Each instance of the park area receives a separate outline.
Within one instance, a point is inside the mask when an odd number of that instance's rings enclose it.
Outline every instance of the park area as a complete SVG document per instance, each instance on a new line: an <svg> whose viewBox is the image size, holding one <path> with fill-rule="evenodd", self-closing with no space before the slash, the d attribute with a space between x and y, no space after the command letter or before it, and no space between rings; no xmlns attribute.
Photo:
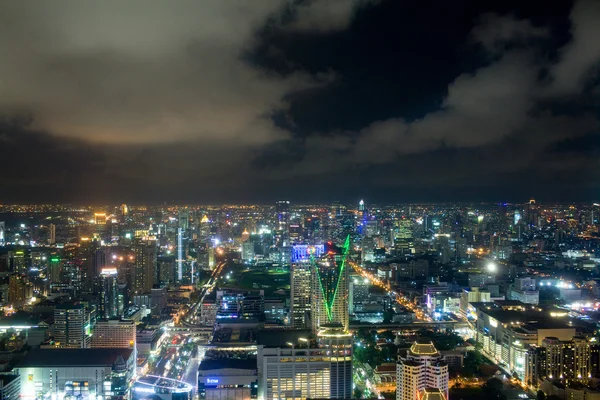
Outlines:
<svg viewBox="0 0 600 400"><path fill-rule="evenodd" d="M225 270L221 277L219 286L222 288L231 288L247 290L264 290L266 296L277 296L277 294L284 294L280 291L288 292L290 288L290 275L289 271L280 269L267 269L263 268L251 269L244 265L233 265Z"/></svg>

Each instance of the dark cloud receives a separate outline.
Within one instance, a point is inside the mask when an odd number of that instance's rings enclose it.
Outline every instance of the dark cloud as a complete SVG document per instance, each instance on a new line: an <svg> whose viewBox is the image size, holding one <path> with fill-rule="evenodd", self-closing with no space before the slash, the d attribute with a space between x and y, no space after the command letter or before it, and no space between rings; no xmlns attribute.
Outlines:
<svg viewBox="0 0 600 400"><path fill-rule="evenodd" d="M591 199L599 188L598 135L598 50L600 10L594 0L555 4L541 1L425 2L319 0L282 2L278 0L189 2L135 1L86 2L61 0L49 4L30 1L0 3L0 50L8 62L0 63L0 115L12 116L0 122L0 155L4 168L2 201L164 202L268 201L286 196L298 201L352 199L362 195L385 201L451 200L516 200L531 197Z"/></svg>

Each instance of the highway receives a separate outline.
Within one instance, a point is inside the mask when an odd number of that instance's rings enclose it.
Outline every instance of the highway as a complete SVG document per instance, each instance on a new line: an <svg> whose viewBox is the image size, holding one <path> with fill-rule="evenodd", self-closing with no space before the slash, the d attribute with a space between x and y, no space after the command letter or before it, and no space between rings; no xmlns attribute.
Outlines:
<svg viewBox="0 0 600 400"><path fill-rule="evenodd" d="M200 289L201 293L199 297L197 302L193 305L190 308L183 317L180 322L183 325L187 326L192 325L196 325L197 323L196 319L202 303L207 295L210 294L215 287L218 279L220 275L227 263L227 261L221 261L216 264L207 283Z"/></svg>

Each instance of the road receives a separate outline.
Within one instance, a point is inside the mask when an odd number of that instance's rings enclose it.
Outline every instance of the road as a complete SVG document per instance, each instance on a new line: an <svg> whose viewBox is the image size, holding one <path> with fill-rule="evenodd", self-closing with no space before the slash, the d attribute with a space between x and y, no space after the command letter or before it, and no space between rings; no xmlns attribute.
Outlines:
<svg viewBox="0 0 600 400"><path fill-rule="evenodd" d="M402 294L392 290L391 285L387 282L385 282L377 277L354 262L350 262L350 264L355 271L365 278L369 280L372 284L381 288L387 291L391 295L395 297L397 303L406 308L414 312L417 320L422 321L431 321L431 318L418 308L405 297Z"/></svg>
<svg viewBox="0 0 600 400"><path fill-rule="evenodd" d="M227 261L222 261L216 264L207 283L200 289L201 293L199 297L197 302L191 307L181 320L182 325L194 325L198 322L195 320L197 315L200 309L200 306L204 300L207 295L212 292L220 275L227 263Z"/></svg>
<svg viewBox="0 0 600 400"><path fill-rule="evenodd" d="M199 365L202 359L197 357L189 360L185 371L183 375L183 381L189 383L195 388L194 391L196 391L198 382L197 383L198 369Z"/></svg>

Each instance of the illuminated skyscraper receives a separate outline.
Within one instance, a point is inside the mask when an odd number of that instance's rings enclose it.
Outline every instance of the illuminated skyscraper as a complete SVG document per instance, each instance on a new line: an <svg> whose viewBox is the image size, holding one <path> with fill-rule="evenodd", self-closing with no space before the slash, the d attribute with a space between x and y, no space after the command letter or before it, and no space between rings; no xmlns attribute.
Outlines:
<svg viewBox="0 0 600 400"><path fill-rule="evenodd" d="M104 268L100 274L100 294L99 311L100 317L106 319L118 317L120 315L119 310L118 288L117 279L117 268Z"/></svg>
<svg viewBox="0 0 600 400"><path fill-rule="evenodd" d="M290 292L291 300L291 313L292 319L291 324L293 328L300 329L308 328L311 308L311 278L310 263L294 263L291 268L291 288Z"/></svg>
<svg viewBox="0 0 600 400"><path fill-rule="evenodd" d="M64 348L89 348L91 339L90 316L83 304L60 304L56 306L54 313L54 339L57 345Z"/></svg>
<svg viewBox="0 0 600 400"><path fill-rule="evenodd" d="M5 223L4 221L0 221L0 246L4 246L6 242L5 235Z"/></svg>
<svg viewBox="0 0 600 400"><path fill-rule="evenodd" d="M350 247L350 236L347 236L343 248L338 248L329 243L325 247L325 255L319 259L311 258L311 323L313 332L317 333L321 326L336 323L341 324L346 331L349 324L348 299L348 271L347 260Z"/></svg>
<svg viewBox="0 0 600 400"><path fill-rule="evenodd" d="M54 224L49 224L49 230L48 243L51 245L56 243L56 225Z"/></svg>
<svg viewBox="0 0 600 400"><path fill-rule="evenodd" d="M183 229L180 227L177 232L177 278L180 283L183 279Z"/></svg>
<svg viewBox="0 0 600 400"><path fill-rule="evenodd" d="M146 294L150 294L154 283L157 269L157 251L154 241L148 241L147 243L139 242L135 245L135 257L134 274L133 291L137 294L145 293Z"/></svg>
<svg viewBox="0 0 600 400"><path fill-rule="evenodd" d="M277 230L278 231L277 238L276 246L285 246L289 245L289 226L290 214L289 209L290 201L278 201L276 204Z"/></svg>

